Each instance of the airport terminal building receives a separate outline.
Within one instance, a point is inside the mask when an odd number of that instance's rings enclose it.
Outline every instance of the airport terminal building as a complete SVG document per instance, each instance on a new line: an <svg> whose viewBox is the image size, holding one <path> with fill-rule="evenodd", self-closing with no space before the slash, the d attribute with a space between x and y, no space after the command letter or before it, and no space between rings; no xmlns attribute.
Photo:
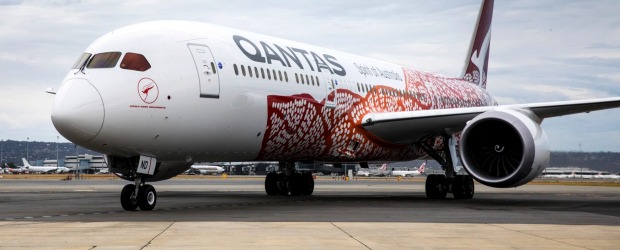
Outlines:
<svg viewBox="0 0 620 250"><path fill-rule="evenodd" d="M103 169L107 169L107 165L105 160L104 155L98 155L82 154L84 155L71 156L67 156L63 159L55 160L46 160L42 161L42 164L36 164L39 165L55 167L58 166L62 167L66 167L72 170L78 169L85 173L98 173Z"/></svg>

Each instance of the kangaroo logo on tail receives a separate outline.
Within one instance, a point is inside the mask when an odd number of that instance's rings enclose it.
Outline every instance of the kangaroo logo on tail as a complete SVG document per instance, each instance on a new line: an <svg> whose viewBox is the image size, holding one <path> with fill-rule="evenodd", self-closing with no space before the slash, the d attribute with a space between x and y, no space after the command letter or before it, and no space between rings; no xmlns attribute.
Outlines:
<svg viewBox="0 0 620 250"><path fill-rule="evenodd" d="M492 15L494 2L491 0L485 0L482 4L476 27L470 43L470 48L467 55L463 72L461 77L465 80L484 88L486 88L489 53L490 47L491 29Z"/></svg>

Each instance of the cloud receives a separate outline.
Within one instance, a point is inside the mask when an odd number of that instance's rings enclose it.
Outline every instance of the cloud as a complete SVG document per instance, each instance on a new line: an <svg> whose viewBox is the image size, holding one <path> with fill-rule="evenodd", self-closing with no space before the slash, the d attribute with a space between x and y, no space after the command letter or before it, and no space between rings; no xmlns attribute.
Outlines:
<svg viewBox="0 0 620 250"><path fill-rule="evenodd" d="M19 5L23 3L25 1L21 0L0 0L0 6L7 5Z"/></svg>
<svg viewBox="0 0 620 250"><path fill-rule="evenodd" d="M345 0L341 1L223 1L96 0L86 1L56 0L22 1L0 0L0 33L2 37L0 44L0 95L0 135L8 139L22 139L29 133L40 133L42 138L31 138L54 141L57 133L49 121L50 97L41 91L48 87L58 87L69 68L88 45L98 37L116 28L138 22L163 19L176 19L200 21L261 33L398 63L451 76L460 74L479 6L480 0L454 1L447 0L429 1L411 1L399 0L386 2ZM620 6L620 2L609 0L577 1L551 0L547 1L523 0L519 1L496 1L491 46L488 90L502 103L507 104L620 96L620 18L616 13ZM612 129L620 123L620 118L611 112L600 118L597 111L582 118L558 118L561 122L545 121L545 128L549 133L560 137L561 144L551 141L554 147L577 144L568 140L577 136L570 129L586 126ZM579 139L594 149L597 142L593 139L587 143L586 138L598 138L603 136L589 130L579 130ZM611 142L603 148L620 151L620 144Z"/></svg>

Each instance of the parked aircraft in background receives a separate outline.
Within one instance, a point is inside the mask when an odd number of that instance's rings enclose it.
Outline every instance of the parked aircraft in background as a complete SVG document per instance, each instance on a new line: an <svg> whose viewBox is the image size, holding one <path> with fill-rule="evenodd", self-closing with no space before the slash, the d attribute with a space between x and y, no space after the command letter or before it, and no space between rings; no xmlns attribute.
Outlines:
<svg viewBox="0 0 620 250"><path fill-rule="evenodd" d="M53 173L57 171L58 167L37 166L31 166L28 161L24 158L22 158L23 164L24 164L23 168L32 173Z"/></svg>
<svg viewBox="0 0 620 250"><path fill-rule="evenodd" d="M311 195L315 189L311 174L295 172L295 162L346 163L367 167L369 162L406 161L429 157L439 162L445 174L428 174L425 187L428 198L445 198L449 191L456 198L473 198L474 180L484 185L501 188L516 187L532 181L548 166L549 154L547 138L540 125L546 118L620 107L620 98L599 99L499 106L486 89L493 6L493 0L485 0L482 4L461 75L454 77L425 72L410 67L367 58L324 48L244 31L195 22L175 21L146 22L117 29L99 38L90 45L67 74L56 95L52 110L52 123L64 137L79 145L105 154L111 171L132 182L121 190L121 206L127 210L153 210L157 201L155 188L144 182L168 179L185 171L196 162L241 161L278 161L280 173L269 173L265 180L265 189L268 195ZM457 159L469 175L456 174Z"/></svg>
<svg viewBox="0 0 620 250"><path fill-rule="evenodd" d="M26 173L28 172L27 169L26 169L22 167L13 168L9 167L9 165L5 163L4 165L5 165L4 171L7 173L17 174L22 173Z"/></svg>
<svg viewBox="0 0 620 250"><path fill-rule="evenodd" d="M374 171L369 168L363 168L359 170L356 172L356 176L363 176L367 177L372 176L386 176L390 174L390 171L387 170L387 163L383 163L381 167L375 170Z"/></svg>
<svg viewBox="0 0 620 250"><path fill-rule="evenodd" d="M594 176L591 178L598 179L611 179L616 180L620 179L620 175L612 174L607 174L600 172L596 175L592 175Z"/></svg>
<svg viewBox="0 0 620 250"><path fill-rule="evenodd" d="M206 174L219 175L223 173L224 173L225 169L219 166L205 165L204 165L195 164L190 167L190 171L194 173L205 175Z"/></svg>
<svg viewBox="0 0 620 250"><path fill-rule="evenodd" d="M393 176L410 177L415 176L419 176L423 174L424 172L425 167L426 163L422 163L420 167L416 170L408 171L410 170L395 170L391 171L391 175Z"/></svg>
<svg viewBox="0 0 620 250"><path fill-rule="evenodd" d="M54 172L59 174L68 173L72 170L66 167L56 167L55 171Z"/></svg>

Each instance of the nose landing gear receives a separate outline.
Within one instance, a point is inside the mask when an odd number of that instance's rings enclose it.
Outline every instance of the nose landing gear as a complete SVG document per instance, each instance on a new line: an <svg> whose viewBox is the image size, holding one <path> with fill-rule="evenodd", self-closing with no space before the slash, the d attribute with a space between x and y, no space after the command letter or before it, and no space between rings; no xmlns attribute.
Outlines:
<svg viewBox="0 0 620 250"><path fill-rule="evenodd" d="M122 189L120 198L121 204L124 210L131 211L135 211L138 207L143 211L148 211L153 210L156 204L157 200L157 194L155 188L151 185L144 183L144 178L136 177L135 184L128 184Z"/></svg>

